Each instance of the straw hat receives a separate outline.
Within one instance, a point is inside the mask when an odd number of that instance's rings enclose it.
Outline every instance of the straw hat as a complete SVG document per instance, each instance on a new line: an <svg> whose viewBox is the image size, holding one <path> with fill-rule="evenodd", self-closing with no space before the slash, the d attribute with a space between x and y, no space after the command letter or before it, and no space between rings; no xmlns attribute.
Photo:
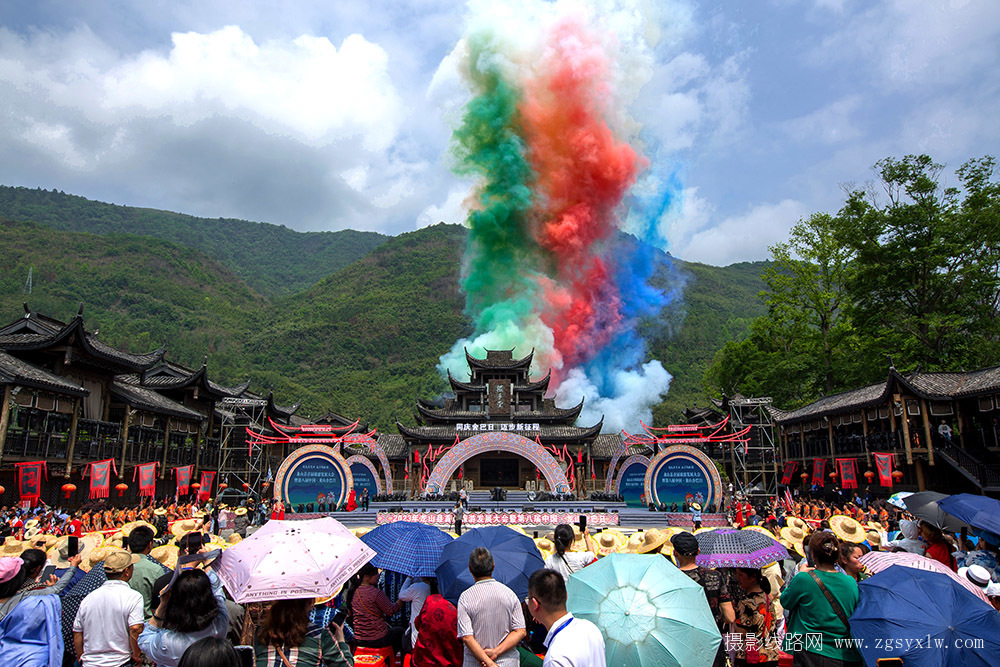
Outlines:
<svg viewBox="0 0 1000 667"><path fill-rule="evenodd" d="M179 554L179 547L172 545L164 545L153 548L150 554L153 558L171 570L175 569Z"/></svg>
<svg viewBox="0 0 1000 667"><path fill-rule="evenodd" d="M65 568L69 567L68 554L68 549L69 535L58 539L55 545L52 546L47 553L48 557L57 568ZM83 561L87 561L91 552L96 548L100 547L102 543L101 539L92 533L89 533L78 539L78 553L81 557ZM66 556L62 555L65 550Z"/></svg>
<svg viewBox="0 0 1000 667"><path fill-rule="evenodd" d="M595 548L599 554L604 555L617 552L625 545L626 541L623 534L610 531L602 531L596 538Z"/></svg>
<svg viewBox="0 0 1000 667"><path fill-rule="evenodd" d="M523 535L527 535L527 534L524 529L520 526L508 524L506 527L517 532L518 532Z"/></svg>
<svg viewBox="0 0 1000 667"><path fill-rule="evenodd" d="M702 509L701 505L698 503L691 503L689 507L693 509L696 511L701 511Z"/></svg>
<svg viewBox="0 0 1000 667"><path fill-rule="evenodd" d="M91 551L86 561L88 566L88 570L92 568L97 564L102 562L109 554L116 550L115 548L107 546L100 546L102 547L95 548Z"/></svg>
<svg viewBox="0 0 1000 667"><path fill-rule="evenodd" d="M799 554L802 558L806 558L803 542L795 542L793 546L794 551Z"/></svg>
<svg viewBox="0 0 1000 667"><path fill-rule="evenodd" d="M198 529L201 526L202 522L193 518L191 519L185 519L176 521L170 528L171 533L176 537L178 537Z"/></svg>
<svg viewBox="0 0 1000 667"><path fill-rule="evenodd" d="M59 537L49 534L35 534L26 540L29 545L25 548L39 549L43 551L46 551L52 547L58 541Z"/></svg>
<svg viewBox="0 0 1000 667"><path fill-rule="evenodd" d="M882 535L879 531L875 530L868 530L866 533L866 539L873 549L877 550L881 546L882 542Z"/></svg>
<svg viewBox="0 0 1000 667"><path fill-rule="evenodd" d="M637 553L643 554L658 551L667 540L667 534L657 529L652 529L644 533L643 542L637 549Z"/></svg>
<svg viewBox="0 0 1000 667"><path fill-rule="evenodd" d="M642 530L639 530L628 537L628 538L625 544L620 550L624 553L638 553L638 549L644 544L645 534Z"/></svg>
<svg viewBox="0 0 1000 667"><path fill-rule="evenodd" d="M715 528L713 527L704 526L702 527L697 529L692 533L696 535L702 533L709 532L715 530Z"/></svg>
<svg viewBox="0 0 1000 667"><path fill-rule="evenodd" d="M780 537L791 544L802 543L808 534L807 531L803 530L798 527L786 527L781 529L780 533Z"/></svg>
<svg viewBox="0 0 1000 667"><path fill-rule="evenodd" d="M142 520L128 522L122 526L120 530L124 537L128 537L133 529L140 526L145 526L153 530L154 537L156 534L156 528L151 524Z"/></svg>
<svg viewBox="0 0 1000 667"><path fill-rule="evenodd" d="M779 539L769 530L761 526L751 525L753 526L745 526L742 530L748 530L760 533L772 538L776 540Z"/></svg>
<svg viewBox="0 0 1000 667"><path fill-rule="evenodd" d="M876 531L880 533L884 532L885 528L880 522L876 521L869 521L866 525L867 529Z"/></svg>
<svg viewBox="0 0 1000 667"><path fill-rule="evenodd" d="M573 527L574 531L574 539L569 549L570 552L584 552L589 550L587 546L584 534L580 532L578 527L574 525Z"/></svg>
<svg viewBox="0 0 1000 667"><path fill-rule="evenodd" d="M153 510L153 514L156 516L165 516L167 513L166 509L162 508L157 508Z"/></svg>
<svg viewBox="0 0 1000 667"><path fill-rule="evenodd" d="M796 527L804 531L808 531L809 527L806 521L800 517L794 516L786 517L786 523L788 527Z"/></svg>
<svg viewBox="0 0 1000 667"><path fill-rule="evenodd" d="M27 548L26 543L11 536L7 536L2 547L0 547L0 556L18 556Z"/></svg>
<svg viewBox="0 0 1000 667"><path fill-rule="evenodd" d="M247 509L244 507L239 507L234 511L235 515L240 516L247 514Z"/></svg>
<svg viewBox="0 0 1000 667"><path fill-rule="evenodd" d="M105 539L103 533L96 531L90 531L92 532L85 533L83 537L88 538L95 541L95 548L103 545L104 539Z"/></svg>
<svg viewBox="0 0 1000 667"><path fill-rule="evenodd" d="M363 527L361 528L354 528L349 530L355 537L359 538L374 529L370 527Z"/></svg>
<svg viewBox="0 0 1000 667"><path fill-rule="evenodd" d="M534 543L539 550L543 558L546 558L554 553L555 551L554 543L550 540L545 538L535 538Z"/></svg>
<svg viewBox="0 0 1000 667"><path fill-rule="evenodd" d="M666 539L659 551L662 554L668 556L673 556L674 550L674 546L671 539L675 534L690 532L678 527L668 527L662 531L665 535Z"/></svg>
<svg viewBox="0 0 1000 667"><path fill-rule="evenodd" d="M235 532L228 536L227 543L228 541L229 545L233 545L239 543L244 538L238 533Z"/></svg>
<svg viewBox="0 0 1000 667"><path fill-rule="evenodd" d="M850 542L857 543L863 542L866 536L865 529L857 520L845 515L837 515L830 518L830 526L831 530L839 539Z"/></svg>

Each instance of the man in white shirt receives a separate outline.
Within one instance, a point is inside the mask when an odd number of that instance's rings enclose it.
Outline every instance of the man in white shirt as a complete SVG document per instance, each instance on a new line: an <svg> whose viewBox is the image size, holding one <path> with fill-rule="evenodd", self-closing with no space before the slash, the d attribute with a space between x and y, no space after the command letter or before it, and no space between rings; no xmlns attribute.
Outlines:
<svg viewBox="0 0 1000 667"><path fill-rule="evenodd" d="M83 667L118 667L141 661L142 656L136 640L143 629L143 598L141 594L131 589L128 583L133 573L133 566L141 557L119 549L111 552L105 559L103 565L107 580L101 587L87 596L81 603L73 625L74 650Z"/></svg>
<svg viewBox="0 0 1000 667"><path fill-rule="evenodd" d="M547 649L542 667L606 667L605 641L599 628L589 621L573 617L566 609L566 587L562 575L552 570L542 569L533 573L529 580L528 608L534 618L549 630L544 642Z"/></svg>
<svg viewBox="0 0 1000 667"><path fill-rule="evenodd" d="M516 647L526 635L524 614L516 594L508 587L492 578L494 560L488 549L478 546L472 551L469 561L469 569L475 580L474 584L460 595L457 607L457 634L465 647L462 667L518 667L520 660Z"/></svg>

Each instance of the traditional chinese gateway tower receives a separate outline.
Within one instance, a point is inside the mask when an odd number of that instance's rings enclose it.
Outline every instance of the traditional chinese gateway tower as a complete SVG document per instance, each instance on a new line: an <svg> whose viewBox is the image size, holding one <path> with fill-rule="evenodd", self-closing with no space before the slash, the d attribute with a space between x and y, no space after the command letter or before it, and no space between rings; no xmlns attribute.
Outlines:
<svg viewBox="0 0 1000 667"><path fill-rule="evenodd" d="M485 359L475 358L465 351L471 374L467 382L448 376L454 396L445 398L443 405L417 399L417 427L409 427L397 422L398 429L406 443L415 483L439 484L459 477L479 488L503 487L514 489L532 488L537 481L553 479L545 473L547 464L557 464L568 483L579 491L588 477L593 477L593 446L608 437L620 443L618 436L600 436L603 418L596 424L580 427L574 425L583 407L583 401L571 408L557 408L554 398L545 398L552 372L533 382L528 376L533 354L515 360L512 350L488 350ZM445 449L457 467L454 473L438 471ZM435 469L436 477L428 477L428 469ZM609 442L602 449L610 449L615 443Z"/></svg>

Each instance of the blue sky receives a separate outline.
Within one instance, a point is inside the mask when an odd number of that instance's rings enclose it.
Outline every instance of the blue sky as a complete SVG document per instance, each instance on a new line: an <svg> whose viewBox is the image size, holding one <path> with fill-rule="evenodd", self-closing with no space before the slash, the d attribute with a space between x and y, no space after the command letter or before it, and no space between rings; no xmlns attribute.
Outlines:
<svg viewBox="0 0 1000 667"><path fill-rule="evenodd" d="M455 178L447 167L448 138L466 92L454 69L452 55L472 16L481 16L487 3L409 2L43 2L0 3L0 156L0 183L57 189L114 203L161 208L209 217L237 217L283 224L298 230L369 229L395 234L438 221L461 222L470 185ZM601 16L623 16L648 39L652 67L628 110L642 125L643 146L654 167L677 176L680 191L660 224L672 253L685 259L716 264L759 259L803 215L840 206L845 184L865 185L876 159L926 151L951 170L969 158L999 152L1000 3L988 1L763 0L706 4L669 0L599 2ZM539 2L517 0L511 12L557 11ZM589 11L595 3L560 2L558 11Z"/></svg>

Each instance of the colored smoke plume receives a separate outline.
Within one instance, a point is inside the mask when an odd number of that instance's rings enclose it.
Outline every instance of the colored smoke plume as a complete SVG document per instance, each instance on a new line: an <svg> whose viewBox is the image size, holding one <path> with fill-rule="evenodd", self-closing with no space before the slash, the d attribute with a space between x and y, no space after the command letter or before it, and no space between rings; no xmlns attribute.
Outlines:
<svg viewBox="0 0 1000 667"><path fill-rule="evenodd" d="M629 116L628 105L640 87L635 74L652 71L651 49L641 37L642 21L621 21L621 12L606 16L576 7L527 2L519 5L520 13L477 17L460 47L465 76L473 94L452 137L455 174L477 179L462 270L462 287L476 331L441 358L439 370L464 378L466 367L464 350L481 357L486 349L513 349L517 357L535 350L534 371L551 368L557 401L565 406L586 399L580 425L591 425L604 416L604 432L638 428L639 419L650 423L652 408L667 391L671 377L657 360L647 360L647 345L637 329L641 318L655 317L673 296L651 286L649 281L666 256L657 223L678 189L673 179L650 179L650 160L639 151L638 125ZM663 186L640 194L629 194L640 178ZM597 25L619 27L615 34L595 29Z"/></svg>

